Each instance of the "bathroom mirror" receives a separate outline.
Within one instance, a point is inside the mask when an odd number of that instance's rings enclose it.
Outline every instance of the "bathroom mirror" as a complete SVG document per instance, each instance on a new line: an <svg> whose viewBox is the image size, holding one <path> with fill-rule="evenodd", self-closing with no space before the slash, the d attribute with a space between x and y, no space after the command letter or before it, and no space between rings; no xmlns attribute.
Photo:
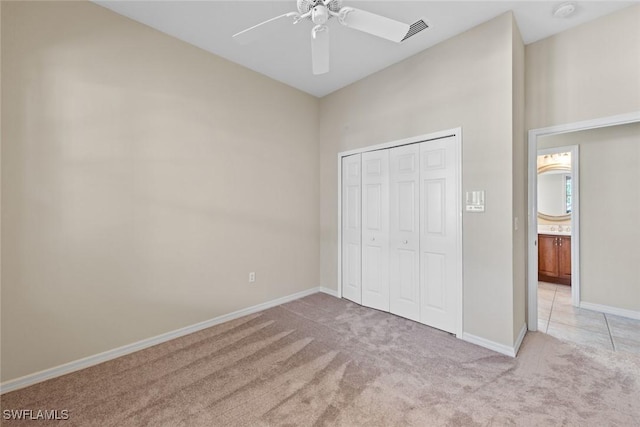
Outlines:
<svg viewBox="0 0 640 427"><path fill-rule="evenodd" d="M572 191L571 172L571 168L570 164L556 163L551 163L538 166L538 217L548 221L568 221L571 217Z"/></svg>

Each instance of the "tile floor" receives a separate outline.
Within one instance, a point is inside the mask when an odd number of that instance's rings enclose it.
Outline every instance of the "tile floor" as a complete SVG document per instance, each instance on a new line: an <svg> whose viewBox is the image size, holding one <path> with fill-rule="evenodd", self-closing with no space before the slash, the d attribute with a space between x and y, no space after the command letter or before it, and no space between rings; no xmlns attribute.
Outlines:
<svg viewBox="0 0 640 427"><path fill-rule="evenodd" d="M603 349L628 352L640 354L640 320L631 319L627 318L574 307L571 303L571 290L569 286L539 282L538 289L538 330L553 336L559 339Z"/></svg>

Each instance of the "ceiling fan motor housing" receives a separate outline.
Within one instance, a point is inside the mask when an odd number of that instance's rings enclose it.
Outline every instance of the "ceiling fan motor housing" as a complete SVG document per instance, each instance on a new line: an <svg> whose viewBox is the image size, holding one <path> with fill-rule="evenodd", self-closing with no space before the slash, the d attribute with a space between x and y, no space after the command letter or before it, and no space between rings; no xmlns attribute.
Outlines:
<svg viewBox="0 0 640 427"><path fill-rule="evenodd" d="M321 0L297 0L297 7L300 14L302 15L312 10L317 6L324 6L329 10L337 13L342 7L342 0L332 0L327 4L325 5L325 2Z"/></svg>

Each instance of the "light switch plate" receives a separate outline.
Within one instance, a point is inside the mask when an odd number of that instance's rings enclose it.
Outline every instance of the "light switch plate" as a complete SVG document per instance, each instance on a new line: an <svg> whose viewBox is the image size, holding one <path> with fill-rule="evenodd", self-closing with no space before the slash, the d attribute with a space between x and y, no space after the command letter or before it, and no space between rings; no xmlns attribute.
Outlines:
<svg viewBox="0 0 640 427"><path fill-rule="evenodd" d="M477 191L470 191L466 192L466 212L472 212L477 213L485 211L485 190L479 190Z"/></svg>

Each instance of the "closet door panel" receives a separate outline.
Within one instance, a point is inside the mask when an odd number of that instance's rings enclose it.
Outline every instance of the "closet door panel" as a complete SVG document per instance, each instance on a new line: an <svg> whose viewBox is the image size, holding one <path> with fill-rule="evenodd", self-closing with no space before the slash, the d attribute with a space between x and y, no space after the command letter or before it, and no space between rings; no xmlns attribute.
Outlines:
<svg viewBox="0 0 640 427"><path fill-rule="evenodd" d="M342 276L342 291L343 297L361 304L361 278L362 260L361 227L361 155L359 154L342 158Z"/></svg>
<svg viewBox="0 0 640 427"><path fill-rule="evenodd" d="M398 290L397 299L400 303L414 304L416 293L416 287L415 285L417 281L415 266L417 263L416 251L399 248L397 251L398 276L396 282Z"/></svg>
<svg viewBox="0 0 640 427"><path fill-rule="evenodd" d="M453 137L420 143L420 272L420 293L421 297L420 322L453 333L456 328L456 319L459 302L458 291L458 260L457 256L458 228L458 199L459 195L458 172L458 155Z"/></svg>
<svg viewBox="0 0 640 427"><path fill-rule="evenodd" d="M362 305L389 312L389 193L389 154L388 149L362 153L363 174L362 178L363 204L362 227L363 262L362 279Z"/></svg>
<svg viewBox="0 0 640 427"><path fill-rule="evenodd" d="M389 248L390 276L389 280L390 292L390 312L414 320L419 320L420 315L419 292L419 156L419 148L417 144L393 148L389 150L390 163L390 197L390 227Z"/></svg>

